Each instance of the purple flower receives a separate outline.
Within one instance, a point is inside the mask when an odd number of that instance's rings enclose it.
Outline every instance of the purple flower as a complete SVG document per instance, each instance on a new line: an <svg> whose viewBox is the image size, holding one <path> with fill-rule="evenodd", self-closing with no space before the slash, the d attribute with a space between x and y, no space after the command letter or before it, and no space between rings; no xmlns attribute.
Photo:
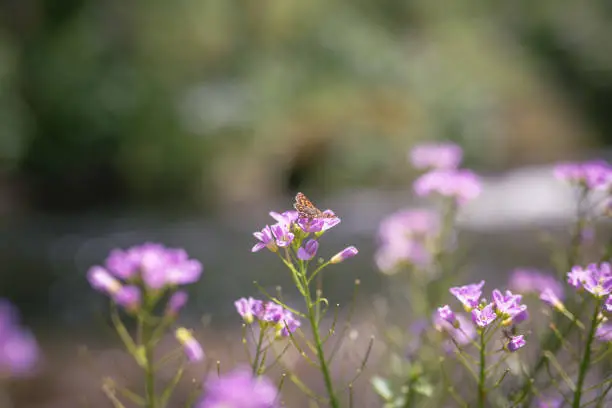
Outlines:
<svg viewBox="0 0 612 408"><path fill-rule="evenodd" d="M478 306L482 292L482 288L486 282L483 279L480 283L476 284L472 284L459 287L454 287L449 290L452 295L453 295L463 304L466 311L470 311L474 308Z"/></svg>
<svg viewBox="0 0 612 408"><path fill-rule="evenodd" d="M166 315L177 316L180 311L186 304L188 300L188 294L183 291L177 291L172 295L168 301L166 308Z"/></svg>
<svg viewBox="0 0 612 408"><path fill-rule="evenodd" d="M588 272L582 283L583 288L587 291L591 293L596 297L601 298L612 293L612 270L610 264L606 262L599 265L591 264L587 267Z"/></svg>
<svg viewBox="0 0 612 408"><path fill-rule="evenodd" d="M514 352L523 347L526 345L526 342L523 335L519 335L517 336L512 336L506 347L510 352Z"/></svg>
<svg viewBox="0 0 612 408"><path fill-rule="evenodd" d="M293 223L297 222L298 218L298 212L294 210L290 210L284 212L280 214L276 212L270 212L269 215L276 220L279 224L283 225L288 229Z"/></svg>
<svg viewBox="0 0 612 408"><path fill-rule="evenodd" d="M433 143L429 144L424 144L416 146L412 149L409 155L410 160L415 168L420 169L454 169L461 163L463 152L461 148L455 144L451 143Z"/></svg>
<svg viewBox="0 0 612 408"><path fill-rule="evenodd" d="M581 289L583 282L588 276L589 272L580 266L574 266L571 270L567 275L568 279L568 283L573 287L577 289Z"/></svg>
<svg viewBox="0 0 612 408"><path fill-rule="evenodd" d="M140 277L148 288L155 289L161 289L168 285L178 285L192 283L198 280L202 271L202 266L199 261L190 259L184 249L177 249L167 248L160 244L152 243L146 243L141 245L132 247L126 250L113 250L106 261L108 271L117 277L128 281ZM110 281L102 272L100 267L95 267L89 272L88 277L93 287L100 290L113 292L117 290L116 284Z"/></svg>
<svg viewBox="0 0 612 408"><path fill-rule="evenodd" d="M603 310L608 313L612 313L612 295L610 295L606 300L603 306Z"/></svg>
<svg viewBox="0 0 612 408"><path fill-rule="evenodd" d="M280 247L288 247L294 239L294 234L289 230L289 226L282 224L278 223L271 226L271 232L275 239L276 245Z"/></svg>
<svg viewBox="0 0 612 408"><path fill-rule="evenodd" d="M612 342L612 323L603 323L598 326L598 327L595 334L596 338L600 341L605 342Z"/></svg>
<svg viewBox="0 0 612 408"><path fill-rule="evenodd" d="M199 342L195 339L190 331L185 328L181 327L175 331L175 337L183 347L188 360L191 362L197 362L202 361L204 357L204 353L202 348Z"/></svg>
<svg viewBox="0 0 612 408"><path fill-rule="evenodd" d="M455 324L451 325L448 321L441 319L438 313L435 313L433 319L436 330L447 333L460 346L468 344L475 339L477 334L474 326L470 320L462 314L457 314ZM445 345L446 350L451 350L455 346L451 343L449 343Z"/></svg>
<svg viewBox="0 0 612 408"><path fill-rule="evenodd" d="M438 315L439 319L443 320L449 323L454 326L458 323L457 319L454 313L450 307L449 305L445 305L445 306L438 308Z"/></svg>
<svg viewBox="0 0 612 408"><path fill-rule="evenodd" d="M253 247L251 251L253 252L257 252L264 248L268 248L271 251L275 252L277 249L276 242L271 230L270 226L266 225L261 231L254 232L253 234L260 242L256 243Z"/></svg>
<svg viewBox="0 0 612 408"><path fill-rule="evenodd" d="M556 178L574 184L580 185L589 189L608 188L612 179L612 169L607 162L600 160L595 160L578 163L561 163L556 166L554 172Z"/></svg>
<svg viewBox="0 0 612 408"><path fill-rule="evenodd" d="M335 255L330 259L330 263L335 264L342 262L357 255L358 253L358 249L353 246L349 246L341 251Z"/></svg>
<svg viewBox="0 0 612 408"><path fill-rule="evenodd" d="M123 307L130 312L134 312L138 310L141 304L141 292L139 288L130 284L129 286L123 286L114 294L113 298L117 304Z"/></svg>
<svg viewBox="0 0 612 408"><path fill-rule="evenodd" d="M281 321L277 325L277 331L276 336L277 338L288 337L292 334L301 326L301 322L293 316L292 312L286 311Z"/></svg>
<svg viewBox="0 0 612 408"><path fill-rule="evenodd" d="M112 295L116 293L120 290L122 286L120 282L116 279L105 269L99 266L95 266L90 268L87 274L87 278L91 286L95 289L99 291L107 294Z"/></svg>
<svg viewBox="0 0 612 408"><path fill-rule="evenodd" d="M22 377L27 376L33 373L40 354L37 342L31 332L21 327L19 320L19 314L15 308L6 300L0 298L0 374L4 377Z"/></svg>
<svg viewBox="0 0 612 408"><path fill-rule="evenodd" d="M564 299L564 292L562 284L553 277L542 273L534 269L515 269L512 273L509 282L509 287L517 292L525 294L530 293L540 293L548 289L548 290L552 291L555 296L560 299Z"/></svg>
<svg viewBox="0 0 612 408"><path fill-rule="evenodd" d="M518 323L528 318L527 310L527 306L520 304L522 297L521 295L515 295L511 292L507 290L504 296L499 290L495 289L492 293L495 309L500 316L507 321L507 324L514 323Z"/></svg>
<svg viewBox="0 0 612 408"><path fill-rule="evenodd" d="M435 193L447 197L455 199L458 204L462 204L475 198L481 193L481 184L478 176L469 170L460 169L458 170L434 170L424 174L417 179L414 183L414 190L417 195L422 197L431 195Z"/></svg>
<svg viewBox="0 0 612 408"><path fill-rule="evenodd" d="M264 376L254 377L250 369L246 367L240 367L218 378L213 378L207 381L205 385L205 393L201 400L197 403L196 408L277 408L280 406L277 400L278 391L270 379Z"/></svg>
<svg viewBox="0 0 612 408"><path fill-rule="evenodd" d="M261 315L263 308L263 301L259 300L250 297L248 298L241 298L234 302L237 311L243 319L247 324L251 324L255 317L259 317Z"/></svg>
<svg viewBox="0 0 612 408"><path fill-rule="evenodd" d="M297 253L297 257L301 260L305 261L310 260L316 255L319 245L318 241L314 240L315 239L311 239L306 242L306 244L299 248Z"/></svg>
<svg viewBox="0 0 612 408"><path fill-rule="evenodd" d="M305 232L312 233L320 233L324 232L337 225L341 222L341 218L335 217L333 218L316 218L312 219L300 218L298 219L297 224L300 229ZM328 214L333 214L333 211L327 210L322 212Z"/></svg>
<svg viewBox="0 0 612 408"><path fill-rule="evenodd" d="M536 407L539 408L561 408L563 405L564 401L562 397L554 397L550 396L548 397L542 397L537 399L536 403Z"/></svg>
<svg viewBox="0 0 612 408"><path fill-rule="evenodd" d="M378 268L384 273L393 273L400 266L404 264L413 264L419 266L426 266L431 260L431 254L428 248L439 232L439 218L436 213L428 210L400 210L384 219L379 226L378 237L380 246L376 253L375 257Z"/></svg>
<svg viewBox="0 0 612 408"><path fill-rule="evenodd" d="M540 295L540 299L547 304L557 309L558 310L563 310L564 306L562 302L557 296L555 292L551 289L547 288L542 291Z"/></svg>
<svg viewBox="0 0 612 408"><path fill-rule="evenodd" d="M472 320L478 327L483 328L487 327L491 323L496 320L497 316L494 311L494 307L493 303L486 305L483 309L476 308L472 310Z"/></svg>

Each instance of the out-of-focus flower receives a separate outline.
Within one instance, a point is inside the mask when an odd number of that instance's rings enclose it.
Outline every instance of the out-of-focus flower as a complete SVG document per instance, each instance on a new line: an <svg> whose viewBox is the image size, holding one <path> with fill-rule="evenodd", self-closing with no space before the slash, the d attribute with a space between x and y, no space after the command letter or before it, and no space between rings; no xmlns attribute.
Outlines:
<svg viewBox="0 0 612 408"><path fill-rule="evenodd" d="M512 336L507 345L506 344L507 349L511 352L514 352L523 347L526 345L526 342L523 335L518 335L516 336Z"/></svg>
<svg viewBox="0 0 612 408"><path fill-rule="evenodd" d="M439 143L423 144L415 146L409 153L409 158L413 166L418 169L454 169L460 164L463 156L463 151L458 145L446 142L448 143Z"/></svg>
<svg viewBox="0 0 612 408"><path fill-rule="evenodd" d="M602 160L595 160L586 162L574 163L562 163L557 165L554 170L555 177L559 179L573 184L580 185L586 188L591 189L605 188L609 187L612 180L612 167L606 162Z"/></svg>
<svg viewBox="0 0 612 408"><path fill-rule="evenodd" d="M449 323L455 327L457 327L458 321L454 313L450 307L449 305L445 305L445 306L438 308L438 316L440 319L445 321Z"/></svg>
<svg viewBox="0 0 612 408"><path fill-rule="evenodd" d="M417 179L414 183L414 190L417 195L422 197L434 194L438 194L442 196L455 199L458 204L462 204L471 200L479 196L481 191L481 183L479 178L476 174L469 170L463 169L457 170L434 170L424 174Z"/></svg>
<svg viewBox="0 0 612 408"><path fill-rule="evenodd" d="M183 291L176 291L170 298L166 307L166 314L169 315L176 316L180 311L186 304L188 300L188 294Z"/></svg>
<svg viewBox="0 0 612 408"><path fill-rule="evenodd" d="M20 326L19 318L19 314L12 304L3 299L0 299L0 376L5 377L22 377L27 376L33 373L40 355L40 351L37 343L30 331Z"/></svg>
<svg viewBox="0 0 612 408"><path fill-rule="evenodd" d="M341 219L337 217L331 218L316 218L312 219L300 218L298 219L297 224L300 229L305 232L312 233L319 233L324 232L339 224L341 221ZM333 211L327 210L322 212L325 214L333 214Z"/></svg>
<svg viewBox="0 0 612 408"><path fill-rule="evenodd" d="M449 290L451 294L455 296L464 306L464 307L468 312L477 307L479 303L482 292L482 288L486 282L483 280L476 284L472 284L459 287L454 287Z"/></svg>
<svg viewBox="0 0 612 408"><path fill-rule="evenodd" d="M550 288L546 288L541 292L540 297L542 301L560 311L564 310L565 308L562 302L557 296L555 292L551 289Z"/></svg>
<svg viewBox="0 0 612 408"><path fill-rule="evenodd" d="M560 408L562 407L564 403L564 399L561 397L554 397L551 396L547 397L541 397L537 399L536 403L536 407L539 408Z"/></svg>
<svg viewBox="0 0 612 408"><path fill-rule="evenodd" d="M259 300L250 297L248 298L241 298L234 302L237 311L247 324L251 324L258 315L262 313L263 307L263 301Z"/></svg>
<svg viewBox="0 0 612 408"><path fill-rule="evenodd" d="M275 252L277 248L275 237L272 235L272 231L270 226L266 225L261 231L257 231L252 234L261 242L256 243L253 247L251 251L253 252L257 252L264 248L268 248L270 251Z"/></svg>
<svg viewBox="0 0 612 408"><path fill-rule="evenodd" d="M302 246L298 249L297 256L300 260L307 261L305 260L310 260L316 255L319 245L318 241L314 240L315 239L310 239Z"/></svg>
<svg viewBox="0 0 612 408"><path fill-rule="evenodd" d="M357 255L359 253L358 252L357 248L353 246L349 246L341 251L335 255L330 259L330 263L335 264L342 262Z"/></svg>
<svg viewBox="0 0 612 408"><path fill-rule="evenodd" d="M161 289L169 285L180 285L196 282L200 277L202 270L202 266L199 261L189 258L186 252L182 249L167 248L160 244L152 243L146 243L142 245L132 247L126 250L113 250L106 261L106 269L96 266L89 270L88 278L93 287L111 294L119 290L118 282L114 282L108 278L109 273L128 282L140 279L150 289Z"/></svg>
<svg viewBox="0 0 612 408"><path fill-rule="evenodd" d="M459 346L463 346L472 342L477 336L476 330L473 324L467 317L462 314L456 314L456 321L454 325L451 325L448 321L441 319L438 313L435 313L433 318L434 322L434 326L438 331L443 332L450 336ZM451 351L454 346L452 343L447 343L444 348Z"/></svg>
<svg viewBox="0 0 612 408"><path fill-rule="evenodd" d="M612 342L612 323L606 322L601 324L597 327L596 331L595 336L598 340L605 342Z"/></svg>
<svg viewBox="0 0 612 408"><path fill-rule="evenodd" d="M218 378L214 378L206 382L204 395L196 405L196 408L276 408L280 407L277 398L278 391L270 379L264 376L254 377L250 369L246 367L240 367Z"/></svg>
<svg viewBox="0 0 612 408"><path fill-rule="evenodd" d="M603 308L604 311L608 313L612 313L612 295L610 295L606 300L604 303Z"/></svg>
<svg viewBox="0 0 612 408"><path fill-rule="evenodd" d="M392 214L383 220L379 226L378 237L380 245L375 255L376 262L379 269L384 273L390 274L394 272L403 264L410 264L420 266L425 266L430 263L432 255L429 249L439 232L439 218L436 213L428 210L417 210L405 209Z"/></svg>
<svg viewBox="0 0 612 408"><path fill-rule="evenodd" d="M542 273L534 269L519 268L514 270L511 275L508 286L513 290L522 294L533 293L539 294L548 289L559 299L563 300L564 294L563 285L553 277Z"/></svg>
<svg viewBox="0 0 612 408"><path fill-rule="evenodd" d="M113 298L117 304L123 307L127 310L133 312L137 311L141 304L141 292L139 288L131 285L121 287L114 295Z"/></svg>
<svg viewBox="0 0 612 408"><path fill-rule="evenodd" d="M610 295L612 292L612 269L609 263L605 262L598 264L589 264L586 269L575 265L568 274L568 283L572 286L579 289L581 288L591 293L596 297L601 298Z"/></svg>
<svg viewBox="0 0 612 408"><path fill-rule="evenodd" d="M185 328L181 327L175 331L175 337L179 342L183 346L185 354L190 362L197 362L202 361L204 357L204 353L202 348L199 342L195 339L190 331Z"/></svg>
<svg viewBox="0 0 612 408"><path fill-rule="evenodd" d="M476 308L471 311L472 315L472 319L475 324L480 328L484 328L491 324L492 322L496 320L497 316L494 310L494 305L491 303L482 308L483 309Z"/></svg>

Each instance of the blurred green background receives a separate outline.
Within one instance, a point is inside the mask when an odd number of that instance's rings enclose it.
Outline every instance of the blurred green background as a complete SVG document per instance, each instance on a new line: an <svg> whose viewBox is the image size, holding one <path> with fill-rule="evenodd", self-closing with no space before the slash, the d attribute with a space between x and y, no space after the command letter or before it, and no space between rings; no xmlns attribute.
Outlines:
<svg viewBox="0 0 612 408"><path fill-rule="evenodd" d="M253 291L252 276L264 276L267 286L288 282L268 256L250 254L251 232L268 222L267 211L289 209L292 193L303 190L324 207L326 198L361 191L408 191L412 176L405 156L411 145L424 140L454 140L466 149L466 165L486 174L563 159L602 155L612 139L612 3L602 0L574 2L553 0L498 2L475 0L440 2L424 0L178 0L174 1L4 0L0 2L0 222L1 294L17 303L30 323L63 345L62 329L75 330L91 320L92 310L86 304L104 301L88 289L83 277L89 264L102 262L108 249L154 239L186 248L203 262L210 280L195 289L194 314L215 310L233 316L227 300ZM359 240L366 248L361 272L338 278L338 285L359 276L375 291L378 283L371 260L375 222L353 234L338 237L328 252ZM259 272L248 275L257 255Z"/></svg>

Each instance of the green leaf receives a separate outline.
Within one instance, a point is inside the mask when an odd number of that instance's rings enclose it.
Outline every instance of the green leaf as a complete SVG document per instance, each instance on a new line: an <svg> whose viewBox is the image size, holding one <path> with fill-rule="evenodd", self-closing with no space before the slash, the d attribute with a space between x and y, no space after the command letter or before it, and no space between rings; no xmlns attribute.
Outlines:
<svg viewBox="0 0 612 408"><path fill-rule="evenodd" d="M371 379L371 383L375 392L385 401L390 402L393 398L393 392L389 384L388 380L378 376L375 376Z"/></svg>

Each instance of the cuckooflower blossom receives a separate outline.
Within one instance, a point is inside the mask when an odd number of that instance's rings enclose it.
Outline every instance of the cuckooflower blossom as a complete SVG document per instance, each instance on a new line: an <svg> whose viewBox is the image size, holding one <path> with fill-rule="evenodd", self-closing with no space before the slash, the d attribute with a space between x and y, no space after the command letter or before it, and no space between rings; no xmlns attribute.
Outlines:
<svg viewBox="0 0 612 408"><path fill-rule="evenodd" d="M178 315L179 311L185 306L188 300L188 294L183 291L176 291L170 298L166 307L166 314L174 316Z"/></svg>
<svg viewBox="0 0 612 408"><path fill-rule="evenodd" d="M476 330L472 322L467 317L462 314L456 314L456 322L452 325L447 321L440 318L439 314L435 313L433 318L434 322L434 327L439 331L447 334L460 346L467 345L475 339L477 335ZM455 347L453 343L449 341L444 346L447 351L451 351Z"/></svg>
<svg viewBox="0 0 612 408"><path fill-rule="evenodd" d="M272 231L270 226L266 225L261 231L257 231L252 234L261 242L256 243L253 247L251 251L253 252L257 252L264 248L268 248L270 251L275 252L277 248L275 237L272 235Z"/></svg>
<svg viewBox="0 0 612 408"><path fill-rule="evenodd" d="M537 399L536 403L536 407L539 408L560 408L562 407L564 403L564 399L561 397L554 397L551 396L547 397L542 397Z"/></svg>
<svg viewBox="0 0 612 408"><path fill-rule="evenodd" d="M301 260L305 261L310 260L316 255L319 245L318 241L313 239L309 239L303 246L298 249L297 256Z"/></svg>
<svg viewBox="0 0 612 408"><path fill-rule="evenodd" d="M262 312L263 308L263 301L259 300L250 297L248 298L241 298L234 302L237 311L247 324L253 323L255 317L259 316Z"/></svg>
<svg viewBox="0 0 612 408"><path fill-rule="evenodd" d="M568 283L572 286L579 289L583 289L589 292L599 298L612 294L612 269L609 263L604 262L600 264L589 264L586 269L575 265L568 274Z"/></svg>
<svg viewBox="0 0 612 408"><path fill-rule="evenodd" d="M457 170L434 170L424 174L417 179L414 183L414 190L417 195L422 197L431 195L435 193L442 196L455 199L458 204L463 204L479 196L481 191L481 185L479 177L470 170L462 169Z"/></svg>
<svg viewBox="0 0 612 408"><path fill-rule="evenodd" d="M492 322L496 320L497 316L494 311L494 305L495 304L491 303L482 308L483 309L476 308L471 311L472 315L472 319L475 324L480 328L484 328L491 324Z"/></svg>
<svg viewBox="0 0 612 408"><path fill-rule="evenodd" d="M499 290L495 289L492 293L495 309L498 315L505 319L503 323L507 325L509 324L518 323L528 318L527 309L527 305L520 304L522 297L521 295L515 295L511 292L507 290L504 296Z"/></svg>
<svg viewBox="0 0 612 408"><path fill-rule="evenodd" d="M312 233L319 233L324 232L337 225L341 222L341 219L337 217L331 218L316 218L312 219L300 218L298 219L297 224L300 229L305 232ZM333 214L333 211L327 210L322 212L325 214Z"/></svg>
<svg viewBox="0 0 612 408"><path fill-rule="evenodd" d="M240 367L218 378L214 377L206 382L204 395L197 404L195 408L279 408L280 405L277 400L278 390L271 380L264 376L254 377L251 370L246 367Z"/></svg>
<svg viewBox="0 0 612 408"><path fill-rule="evenodd" d="M555 178L590 189L608 188L612 180L612 168L607 162L600 160L594 161L590 161L578 163L562 163L557 165L554 170Z"/></svg>
<svg viewBox="0 0 612 408"><path fill-rule="evenodd" d="M603 310L608 313L612 313L612 295L609 295L603 306Z"/></svg>
<svg viewBox="0 0 612 408"><path fill-rule="evenodd" d="M185 354L190 362L197 362L202 361L204 357L204 353L202 348L199 342L195 339L190 331L185 328L181 327L175 331L175 337L179 342L183 346Z"/></svg>
<svg viewBox="0 0 612 408"><path fill-rule="evenodd" d="M506 347L510 352L514 352L523 347L526 345L526 342L523 335L519 335L517 336L512 336L512 337L509 341Z"/></svg>
<svg viewBox="0 0 612 408"><path fill-rule="evenodd" d="M34 337L29 330L21 327L19 320L19 314L13 305L6 300L0 298L0 376L7 377L24 377L33 373L40 354L38 345Z"/></svg>
<svg viewBox="0 0 612 408"><path fill-rule="evenodd" d="M132 285L122 287L115 293L113 297L116 303L124 308L129 311L134 312L138 310L141 304L141 292L139 288Z"/></svg>
<svg viewBox="0 0 612 408"><path fill-rule="evenodd" d="M167 248L160 244L152 243L147 243L124 250L113 250L106 261L106 269L99 267L92 268L88 275L90 282L94 288L111 293L118 290L115 283L111 282L100 270L104 270L118 278L131 282L135 279L140 278L148 288L157 290L169 285L179 285L193 283L199 279L202 271L202 266L199 261L189 258L186 252L182 249Z"/></svg>
<svg viewBox="0 0 612 408"><path fill-rule="evenodd" d="M551 289L547 288L542 291L540 295L540 299L545 303L553 307L558 310L564 310L564 306L562 302L557 296L555 292Z"/></svg>
<svg viewBox="0 0 612 408"><path fill-rule="evenodd" d="M612 323L611 323L605 322L607 323L602 323L598 326L596 330L595 337L599 340L603 342L612 342Z"/></svg>
<svg viewBox="0 0 612 408"><path fill-rule="evenodd" d="M291 231L290 233L289 227L283 224L277 223L277 224L270 226L272 234L275 238L276 242L276 245L282 248L290 245L293 240L295 236Z"/></svg>
<svg viewBox="0 0 612 408"><path fill-rule="evenodd" d="M438 308L438 316L440 319L445 321L456 327L455 325L459 323L454 313L450 307L449 305L445 305L445 306Z"/></svg>
<svg viewBox="0 0 612 408"><path fill-rule="evenodd" d="M330 263L335 264L342 262L357 255L358 253L358 249L353 246L349 246L341 251L335 255L330 259Z"/></svg>
<svg viewBox="0 0 612 408"><path fill-rule="evenodd" d="M407 210L398 211L384 219L379 226L378 237L380 245L375 255L377 265L381 272L389 274L394 273L401 264L411 264L419 266L424 266L430 263L432 255L429 249L439 232L439 217L435 212L427 210Z"/></svg>
<svg viewBox="0 0 612 408"><path fill-rule="evenodd" d="M532 293L536 293L538 294L548 289L558 298L562 300L564 297L563 285L553 277L542 273L534 269L519 268L513 271L509 280L508 286L515 291L523 294Z"/></svg>
<svg viewBox="0 0 612 408"><path fill-rule="evenodd" d="M468 312L477 307L479 303L482 292L482 288L486 282L483 280L476 284L472 284L459 287L454 287L449 290L451 294L455 296L464 306L464 307Z"/></svg>
<svg viewBox="0 0 612 408"><path fill-rule="evenodd" d="M423 144L415 146L409 153L409 158L413 166L418 169L454 169L460 164L463 156L463 151L458 145L446 142L448 143L439 143Z"/></svg>

